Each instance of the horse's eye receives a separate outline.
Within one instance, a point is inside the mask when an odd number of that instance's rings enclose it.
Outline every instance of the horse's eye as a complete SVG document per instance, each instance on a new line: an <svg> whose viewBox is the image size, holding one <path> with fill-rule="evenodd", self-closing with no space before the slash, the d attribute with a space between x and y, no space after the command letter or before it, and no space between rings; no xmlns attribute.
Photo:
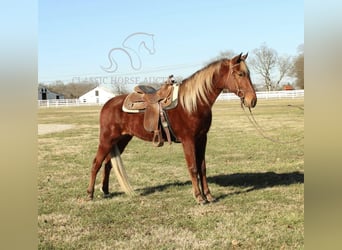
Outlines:
<svg viewBox="0 0 342 250"><path fill-rule="evenodd" d="M238 76L243 77L244 75L244 73L242 72L238 72Z"/></svg>

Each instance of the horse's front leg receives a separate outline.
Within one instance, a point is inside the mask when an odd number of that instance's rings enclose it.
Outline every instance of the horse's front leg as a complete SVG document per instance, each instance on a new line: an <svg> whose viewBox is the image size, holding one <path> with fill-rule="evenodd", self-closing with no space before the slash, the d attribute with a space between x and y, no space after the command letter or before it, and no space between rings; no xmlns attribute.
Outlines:
<svg viewBox="0 0 342 250"><path fill-rule="evenodd" d="M199 177L201 185L202 192L207 201L211 202L215 202L216 200L211 194L208 185L206 174L206 165L205 156L207 139L207 135L205 135L197 140L196 143L196 158L198 161L197 165L200 165L199 172Z"/></svg>
<svg viewBox="0 0 342 250"><path fill-rule="evenodd" d="M208 202L216 202L216 198L213 196L212 195L209 189L207 181L206 172L206 163L204 158L201 165L201 170L200 177L201 185L203 193Z"/></svg>
<svg viewBox="0 0 342 250"><path fill-rule="evenodd" d="M196 200L199 204L204 204L207 202L201 191L199 187L199 180L198 178L199 174L199 170L198 161L196 158L196 151L195 140L188 139L183 141L183 148L188 169L191 178L193 190L193 193Z"/></svg>

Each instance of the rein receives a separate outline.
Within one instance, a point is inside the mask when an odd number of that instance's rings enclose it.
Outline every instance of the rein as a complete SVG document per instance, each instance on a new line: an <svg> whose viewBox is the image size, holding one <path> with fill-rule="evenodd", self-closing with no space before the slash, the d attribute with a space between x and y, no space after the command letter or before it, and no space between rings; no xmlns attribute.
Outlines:
<svg viewBox="0 0 342 250"><path fill-rule="evenodd" d="M246 111L243 103L244 103L245 94L243 90L241 90L239 85L236 80L234 81L236 94L239 98L240 96L241 103L241 107L249 120L255 128L261 135L262 137L275 143L284 144L288 144L297 142L301 140L303 138L299 138L295 140L289 141L283 141L279 140L267 135L263 129L258 123L255 118L250 107L248 107L250 115L250 117ZM234 65L230 63L229 67L229 71L226 79L227 85L226 87L229 91L230 89L228 84L231 76L233 76L234 70L233 68L240 64L239 63L235 64ZM299 109L303 110L305 109L296 105L287 105L290 107L295 107Z"/></svg>
<svg viewBox="0 0 342 250"><path fill-rule="evenodd" d="M226 81L227 82L227 86L226 88L230 91L228 84L230 76L234 76L233 75L234 70L232 69L240 64L239 63L232 65L231 63L229 69L229 70ZM240 89L239 85L238 85L235 80L234 82L236 91L236 95L240 97L241 99L244 98L244 91ZM240 92L241 94L243 96L240 96Z"/></svg>
<svg viewBox="0 0 342 250"><path fill-rule="evenodd" d="M243 100L241 98L241 107L249 120L258 132L266 139L271 141L275 143L284 144L288 144L297 142L301 140L303 138L299 138L295 140L289 141L281 141L279 140L266 135L263 129L262 128L255 119L250 107L247 109L249 109L250 117L247 113L243 104ZM303 108L298 106L288 105L290 107L296 107L302 110L304 110Z"/></svg>

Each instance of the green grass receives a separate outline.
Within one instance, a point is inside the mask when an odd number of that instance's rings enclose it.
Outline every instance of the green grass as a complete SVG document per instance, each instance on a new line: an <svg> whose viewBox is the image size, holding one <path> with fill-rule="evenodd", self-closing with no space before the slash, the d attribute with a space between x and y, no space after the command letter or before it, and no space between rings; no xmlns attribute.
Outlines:
<svg viewBox="0 0 342 250"><path fill-rule="evenodd" d="M110 180L111 197L104 200L99 190L101 179L100 172L97 179L94 202L85 201L91 163L96 151L98 142L98 120L100 107L54 108L38 110L38 124L71 124L75 125L72 129L38 136L38 227L39 249L304 249L304 112L300 109L286 106L290 104L304 106L304 100L291 100L260 100L253 111L256 119L269 136L285 141L300 140L295 143L287 144L274 143L263 138L250 123L237 102L219 102L214 105L212 126L208 136L208 143L206 156L208 181L213 195L218 198L218 202L203 206L197 205L192 195L192 188L181 145L177 144L167 145L161 148L154 148L149 142L133 139L122 156L131 184L139 195L135 197L129 197L122 193L113 173Z"/></svg>

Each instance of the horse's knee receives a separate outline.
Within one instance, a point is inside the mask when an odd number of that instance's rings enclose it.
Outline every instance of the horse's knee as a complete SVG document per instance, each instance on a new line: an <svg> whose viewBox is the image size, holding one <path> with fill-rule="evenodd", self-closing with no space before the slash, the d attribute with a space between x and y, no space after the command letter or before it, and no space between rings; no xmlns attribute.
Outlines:
<svg viewBox="0 0 342 250"><path fill-rule="evenodd" d="M192 166L188 168L189 172L191 175L192 176L197 176L198 174L198 169L194 166Z"/></svg>

